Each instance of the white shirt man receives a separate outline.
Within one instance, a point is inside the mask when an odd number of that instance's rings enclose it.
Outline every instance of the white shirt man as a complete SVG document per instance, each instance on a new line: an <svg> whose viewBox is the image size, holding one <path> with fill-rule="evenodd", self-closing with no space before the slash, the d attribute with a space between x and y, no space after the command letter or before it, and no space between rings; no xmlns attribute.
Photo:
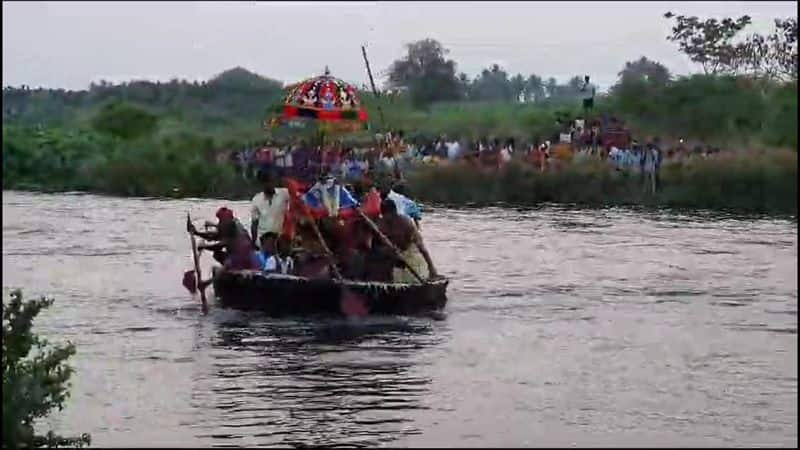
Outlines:
<svg viewBox="0 0 800 450"><path fill-rule="evenodd" d="M383 155L380 160L382 164L384 169L389 171L394 170L396 164L395 157L388 153Z"/></svg>
<svg viewBox="0 0 800 450"><path fill-rule="evenodd" d="M285 149L279 149L275 156L275 166L283 168L293 168L291 149L287 148Z"/></svg>
<svg viewBox="0 0 800 450"><path fill-rule="evenodd" d="M585 127L585 120L583 119L576 119L575 122L575 128L576 132L580 135L582 135Z"/></svg>
<svg viewBox="0 0 800 450"><path fill-rule="evenodd" d="M448 160L452 161L459 157L460 149L460 145L458 141L452 141L447 144L447 154Z"/></svg>
<svg viewBox="0 0 800 450"><path fill-rule="evenodd" d="M510 152L508 147L507 146L503 146L500 151L500 156L503 163L508 163L511 159L511 152Z"/></svg>
<svg viewBox="0 0 800 450"><path fill-rule="evenodd" d="M278 234L282 232L285 214L289 203L289 193L287 188L275 188L273 195L267 196L263 191L258 193L252 198L251 205L251 223L257 223L256 232L256 236L253 236L253 240L260 246L260 236L267 232L272 232Z"/></svg>
<svg viewBox="0 0 800 450"><path fill-rule="evenodd" d="M616 146L612 146L609 152L608 156L608 160L610 164L614 167L618 169L620 168L620 158L622 153Z"/></svg>

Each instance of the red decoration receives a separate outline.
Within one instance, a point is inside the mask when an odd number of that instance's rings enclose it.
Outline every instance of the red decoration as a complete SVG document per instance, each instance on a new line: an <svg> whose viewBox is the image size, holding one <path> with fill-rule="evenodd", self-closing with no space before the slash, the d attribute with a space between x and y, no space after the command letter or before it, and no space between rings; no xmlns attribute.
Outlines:
<svg viewBox="0 0 800 450"><path fill-rule="evenodd" d="M290 121L296 119L310 119L325 122L353 122L365 124L368 120L368 113L362 106L356 90L353 86L341 80L330 76L326 69L327 74L306 80L290 87L284 101L282 121Z"/></svg>

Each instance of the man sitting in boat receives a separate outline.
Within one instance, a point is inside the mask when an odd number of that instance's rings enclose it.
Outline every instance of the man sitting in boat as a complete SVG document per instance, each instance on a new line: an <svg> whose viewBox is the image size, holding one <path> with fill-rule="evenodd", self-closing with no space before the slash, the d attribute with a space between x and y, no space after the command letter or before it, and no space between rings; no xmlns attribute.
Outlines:
<svg viewBox="0 0 800 450"><path fill-rule="evenodd" d="M404 263L399 267L394 267L392 278L394 283L420 283L409 267L423 279L437 278L438 274L417 228L411 219L398 213L395 202L386 198L381 204L381 218L378 226L382 232L400 252L399 256Z"/></svg>
<svg viewBox="0 0 800 450"><path fill-rule="evenodd" d="M294 262L291 256L291 240L287 235L282 235L278 240L276 246L276 252L266 260L263 270L267 273L290 274L294 274Z"/></svg>
<svg viewBox="0 0 800 450"><path fill-rule="evenodd" d="M260 248L257 254L259 261L260 266L263 271L267 262L276 252L275 248L278 235L272 232L268 232L263 234L262 234L259 240L260 244Z"/></svg>
<svg viewBox="0 0 800 450"><path fill-rule="evenodd" d="M216 213L218 221L217 225L206 221L206 225L215 228L215 230L199 232L192 223L188 223L189 232L206 240L211 241L216 241L215 243L198 245L198 250L212 250L214 259L221 264L225 263L235 241L240 237L244 237L249 241L250 238L246 230L239 220L235 217L233 211L225 207L220 207Z"/></svg>
<svg viewBox="0 0 800 450"><path fill-rule="evenodd" d="M418 229L421 218L421 212L419 207L416 202L404 195L404 190L401 184L395 184L394 186L384 187L381 191L381 199L391 199L395 204L399 214L411 218Z"/></svg>
<svg viewBox="0 0 800 450"><path fill-rule="evenodd" d="M222 267L214 267L212 270L212 276L207 280L198 282L198 288L202 290L219 278L224 273L228 271L253 270L260 270L261 268L257 255L251 241L246 234L239 235L235 238L230 248L226 259Z"/></svg>

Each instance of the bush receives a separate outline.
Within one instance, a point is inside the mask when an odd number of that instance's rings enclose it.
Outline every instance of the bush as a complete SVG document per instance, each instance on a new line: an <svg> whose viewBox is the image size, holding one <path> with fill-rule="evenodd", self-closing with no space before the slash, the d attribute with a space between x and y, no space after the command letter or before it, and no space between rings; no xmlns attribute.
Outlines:
<svg viewBox="0 0 800 450"><path fill-rule="evenodd" d="M770 107L765 119L764 134L764 142L770 145L782 147L789 147L796 150L798 145L798 93L797 84L792 83L780 87L774 90L769 99Z"/></svg>
<svg viewBox="0 0 800 450"><path fill-rule="evenodd" d="M128 140L150 135L155 131L158 123L158 117L142 108L132 104L123 102L114 102L106 105L102 108L92 121L92 125L95 130L117 137Z"/></svg>
<svg viewBox="0 0 800 450"><path fill-rule="evenodd" d="M46 436L36 435L34 431L34 421L47 415L54 409L61 410L68 396L69 380L74 370L65 363L75 352L74 346L68 343L62 346L52 345L31 331L33 320L42 310L50 306L54 301L45 298L31 301L23 301L21 290L16 290L11 293L9 302L3 304L3 353L2 357L3 375L3 448L44 446L52 447L65 446L82 446L90 444L90 436L85 434L78 438L65 438L50 432Z"/></svg>
<svg viewBox="0 0 800 450"><path fill-rule="evenodd" d="M523 163L513 162L498 171L477 169L465 164L422 168L408 177L407 189L412 196L428 202L457 205L486 205L504 203L529 206L547 202L554 202L597 206L630 205L665 206L669 207L732 210L745 212L797 214L797 153L793 151L766 151L721 155L710 159L666 164L661 171L661 186L654 196L646 192L642 178L637 174L613 170L606 162L590 160L573 163L558 170L549 170L542 173Z"/></svg>

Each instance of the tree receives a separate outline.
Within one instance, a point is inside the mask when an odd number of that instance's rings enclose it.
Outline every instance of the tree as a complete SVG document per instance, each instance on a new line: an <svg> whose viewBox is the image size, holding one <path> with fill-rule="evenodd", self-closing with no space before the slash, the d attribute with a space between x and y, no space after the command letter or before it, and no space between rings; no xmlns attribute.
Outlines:
<svg viewBox="0 0 800 450"><path fill-rule="evenodd" d="M576 76L571 77L567 84L567 86L571 95L576 96L578 95L580 90L584 83L584 77L579 75L574 75Z"/></svg>
<svg viewBox="0 0 800 450"><path fill-rule="evenodd" d="M549 77L545 85L545 89L547 94L548 99L553 100L557 98L560 93L558 88L559 88L558 81L553 77Z"/></svg>
<svg viewBox="0 0 800 450"><path fill-rule="evenodd" d="M471 88L471 98L475 100L488 101L512 101L515 95L514 90L506 72L497 64L493 64L491 67L484 69L478 77L473 82Z"/></svg>
<svg viewBox="0 0 800 450"><path fill-rule="evenodd" d="M414 103L420 107L437 101L456 100L461 97L460 83L456 75L456 64L453 60L444 58L450 52L437 41L429 38L408 44L407 45L407 54L404 58L394 61L388 69L388 85L392 88L403 88L408 90Z"/></svg>
<svg viewBox="0 0 800 450"><path fill-rule="evenodd" d="M545 87L542 78L537 75L533 74L528 77L526 81L525 89L526 101L530 101L539 102L543 100L546 96Z"/></svg>
<svg viewBox="0 0 800 450"><path fill-rule="evenodd" d="M459 88L461 92L461 98L468 98L470 94L471 83L467 74L463 72L458 74Z"/></svg>
<svg viewBox="0 0 800 450"><path fill-rule="evenodd" d="M655 103L658 96L671 80L671 75L668 69L660 63L642 57L638 60L627 62L622 70L618 73L619 78L616 84L610 88L610 92L615 98L620 108L641 116L649 114Z"/></svg>
<svg viewBox="0 0 800 450"><path fill-rule="evenodd" d="M513 95L514 100L518 101L525 95L526 85L526 80L521 74L517 74L509 80L510 87Z"/></svg>
<svg viewBox="0 0 800 450"><path fill-rule="evenodd" d="M3 392L3 448L33 447L45 445L49 447L66 446L81 446L90 444L90 438L87 434L77 438L65 438L49 432L45 437L34 433L34 421L47 415L54 409L61 410L69 394L69 379L74 371L65 363L75 352L74 346L69 343L63 346L52 345L32 332L32 322L42 309L49 307L53 301L45 298L24 302L21 291L16 290L11 293L10 302L3 304L3 340L2 344Z"/></svg>
<svg viewBox="0 0 800 450"><path fill-rule="evenodd" d="M618 73L619 79L619 83L623 83L629 81L637 80L645 82L654 86L665 86L670 80L672 76L668 69L663 65L657 62L643 56L635 61L626 62L625 67Z"/></svg>
<svg viewBox="0 0 800 450"><path fill-rule="evenodd" d="M242 92L265 91L282 91L283 87L283 83L272 79L266 78L240 67L235 67L219 74L207 82L212 87L225 88L236 91Z"/></svg>
<svg viewBox="0 0 800 450"><path fill-rule="evenodd" d="M768 36L756 34L751 34L741 47L743 64L751 74L769 79L796 81L798 68L798 50L797 43L798 31L796 18L790 18L785 20L775 19L775 30Z"/></svg>
<svg viewBox="0 0 800 450"><path fill-rule="evenodd" d="M92 125L95 130L124 139L128 140L152 134L154 132L158 122L158 117L139 107L130 103L114 102L105 105L92 121Z"/></svg>
<svg viewBox="0 0 800 450"><path fill-rule="evenodd" d="M663 16L668 19L675 18L675 24L672 28L672 33L666 40L678 43L681 52L687 55L692 61L700 64L705 74L733 74L739 69L743 62L744 44L733 44L734 37L744 28L751 23L751 17L744 15L737 19L725 18L720 21L713 18L702 21L693 16L674 15L670 11Z"/></svg>
<svg viewBox="0 0 800 450"><path fill-rule="evenodd" d="M790 80L797 81L798 73L798 25L797 18L790 18L783 20L775 19L776 31L771 37L771 42L774 55L778 61L779 70L779 74Z"/></svg>

